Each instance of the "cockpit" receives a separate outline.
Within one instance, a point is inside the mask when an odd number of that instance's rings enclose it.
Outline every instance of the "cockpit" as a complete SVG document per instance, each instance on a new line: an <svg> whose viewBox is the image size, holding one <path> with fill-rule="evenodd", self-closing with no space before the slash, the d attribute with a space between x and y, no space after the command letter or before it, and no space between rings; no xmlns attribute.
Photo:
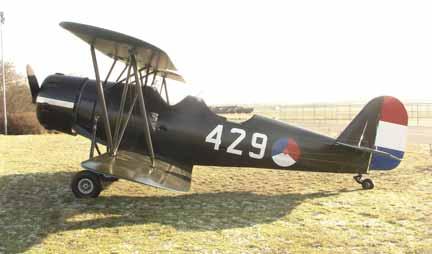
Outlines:
<svg viewBox="0 0 432 254"><path fill-rule="evenodd" d="M164 91L163 93L163 88L161 89L155 86L147 86L143 88L144 96L146 102L147 110L150 112L154 112L160 114L166 112L173 111L180 112L185 111L189 114L199 114L203 116L209 116L218 118L225 119L225 118L215 114L210 109L202 99L191 95L185 97L177 103L172 105L169 104L168 90L165 85Z"/></svg>

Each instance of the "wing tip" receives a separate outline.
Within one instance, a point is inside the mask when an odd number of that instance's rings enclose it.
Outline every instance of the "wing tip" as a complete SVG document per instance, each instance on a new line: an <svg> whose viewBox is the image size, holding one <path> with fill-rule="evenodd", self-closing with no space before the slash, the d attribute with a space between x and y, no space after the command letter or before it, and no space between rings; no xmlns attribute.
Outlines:
<svg viewBox="0 0 432 254"><path fill-rule="evenodd" d="M59 23L59 27L60 26L63 28L65 28L68 24L70 22L64 21L63 21Z"/></svg>
<svg viewBox="0 0 432 254"><path fill-rule="evenodd" d="M59 26L62 27L62 28L70 31L72 29L73 29L74 26L81 25L78 23L66 21L63 21L59 23Z"/></svg>

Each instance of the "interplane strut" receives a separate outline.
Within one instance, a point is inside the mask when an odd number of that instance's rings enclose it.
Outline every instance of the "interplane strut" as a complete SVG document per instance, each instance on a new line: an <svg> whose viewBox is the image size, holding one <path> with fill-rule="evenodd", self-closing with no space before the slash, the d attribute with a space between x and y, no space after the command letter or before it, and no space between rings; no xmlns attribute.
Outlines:
<svg viewBox="0 0 432 254"><path fill-rule="evenodd" d="M145 135L147 150L151 159L153 168L155 164L155 156L151 136L150 124L147 115L147 111L142 88L146 86L148 82L150 73L154 75L153 80L154 80L157 72L155 71L151 72L151 67L149 63L145 68L146 75L142 78L141 73L142 69L138 69L136 58L132 50L129 59L124 68L117 79L118 81L127 69L127 77L116 84L118 84L125 80L122 93L118 112L115 118L114 133L111 132L111 126L103 87L107 82L118 59L115 59L103 83L101 82L99 70L95 52L95 48L91 44L91 51L97 86L98 102L102 111L101 116L105 130L107 145L107 151L112 156L116 156L122 140L125 131L131 116L137 100L138 100L139 108L141 114L144 120ZM134 91L135 95L125 118L125 111L126 101L130 85L134 84L135 88ZM93 157L94 151L96 144L96 135L94 130L90 154L90 157ZM131 82L132 77L135 79ZM142 82L144 78L144 85ZM99 118L99 116L94 117Z"/></svg>

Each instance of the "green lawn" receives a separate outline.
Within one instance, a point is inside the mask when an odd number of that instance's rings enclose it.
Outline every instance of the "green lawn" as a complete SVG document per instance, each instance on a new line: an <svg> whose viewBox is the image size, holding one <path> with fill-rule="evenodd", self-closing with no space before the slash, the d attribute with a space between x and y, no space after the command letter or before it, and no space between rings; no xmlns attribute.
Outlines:
<svg viewBox="0 0 432 254"><path fill-rule="evenodd" d="M0 136L0 253L26 252L31 253L161 253L320 253L432 253L432 160L427 146L411 145L406 158L399 168L391 172L371 174L377 188L370 191L363 191L350 175L322 174L270 170L206 167L194 167L192 191L188 193L178 193L161 190L125 181L116 182L101 194L98 199L76 200L68 187L73 174L80 170L79 163L88 157L88 141L82 138L63 135L41 135L37 136Z"/></svg>

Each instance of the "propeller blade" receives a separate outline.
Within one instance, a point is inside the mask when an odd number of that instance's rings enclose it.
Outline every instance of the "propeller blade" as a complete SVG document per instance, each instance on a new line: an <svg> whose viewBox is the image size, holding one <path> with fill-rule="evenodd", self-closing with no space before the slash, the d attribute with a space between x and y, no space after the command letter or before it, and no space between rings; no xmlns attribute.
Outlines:
<svg viewBox="0 0 432 254"><path fill-rule="evenodd" d="M36 98L40 89L39 84L33 70L30 65L27 65L26 68L27 75L31 93L32 98L32 102L34 103L36 102Z"/></svg>

